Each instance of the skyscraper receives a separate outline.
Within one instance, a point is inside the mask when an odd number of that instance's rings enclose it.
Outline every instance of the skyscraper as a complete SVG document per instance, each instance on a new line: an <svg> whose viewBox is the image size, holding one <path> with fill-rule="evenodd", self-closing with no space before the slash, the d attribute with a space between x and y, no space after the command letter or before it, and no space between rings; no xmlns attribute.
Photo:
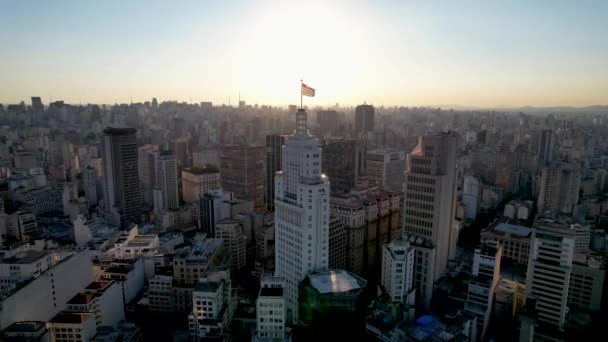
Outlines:
<svg viewBox="0 0 608 342"><path fill-rule="evenodd" d="M367 152L366 175L370 181L374 181L378 185L385 186L394 191L402 191L405 166L404 151L397 149L393 149L386 148L382 149L372 150Z"/></svg>
<svg viewBox="0 0 608 342"><path fill-rule="evenodd" d="M371 105L364 104L356 106L355 117L355 132L357 136L361 135L361 134L365 135L369 132L373 132L374 128L374 107Z"/></svg>
<svg viewBox="0 0 608 342"><path fill-rule="evenodd" d="M407 155L407 168L404 185L404 209L402 213L402 225L404 232L423 240L429 240L428 249L423 255L434 255L434 257L417 267L416 286L419 290L418 297L428 307L432 293L425 290L446 271L448 260L454 256L457 238L457 234L454 227L456 196L456 155L457 139L454 133L442 133L432 135L420 136L416 148ZM416 245L426 245L422 241ZM432 254L430 249L436 249Z"/></svg>
<svg viewBox="0 0 608 342"><path fill-rule="evenodd" d="M356 139L340 138L329 138L323 140L323 171L331 180L330 186L332 194L337 193L348 193L355 185L358 179L359 173L360 141Z"/></svg>
<svg viewBox="0 0 608 342"><path fill-rule="evenodd" d="M169 151L163 151L158 156L156 160L155 190L155 206L162 212L179 208L178 181L177 180L177 165L175 155Z"/></svg>
<svg viewBox="0 0 608 342"><path fill-rule="evenodd" d="M159 146L148 144L138 148L138 170L140 186L143 201L148 204L153 204L153 192L156 182L155 178L156 172L156 162L159 152Z"/></svg>
<svg viewBox="0 0 608 342"><path fill-rule="evenodd" d="M294 322L298 322L298 285L310 271L327 269L328 263L328 236L330 214L329 205L329 179L321 173L321 149L317 140L307 132L307 120L305 110L299 109L296 115L296 130L294 134L287 137L282 153L282 170L275 175L275 242L276 246L275 259L275 276L282 277L286 280L286 291L287 307L292 313Z"/></svg>
<svg viewBox="0 0 608 342"><path fill-rule="evenodd" d="M579 193L581 181L581 169L579 164L557 162L559 163L553 163L545 167L542 171L540 189L537 201L538 212L542 215L549 215L545 212L550 211L553 216L561 214L571 214L579 199Z"/></svg>
<svg viewBox="0 0 608 342"><path fill-rule="evenodd" d="M240 144L238 145L228 145L221 147L220 164L222 186L225 191L233 192L237 199L252 201L255 212L262 212L264 208L264 147Z"/></svg>
<svg viewBox="0 0 608 342"><path fill-rule="evenodd" d="M274 180L276 172L281 171L281 163L282 147L285 143L285 135L266 135L266 176L265 187L266 195L265 200L266 206L266 210L270 211L274 211L274 193L275 189Z"/></svg>
<svg viewBox="0 0 608 342"><path fill-rule="evenodd" d="M575 238L569 231L569 224L553 220L539 219L535 222L528 266L526 282L526 302L536 299L537 320L562 328L566 320L567 303L575 246Z"/></svg>
<svg viewBox="0 0 608 342"><path fill-rule="evenodd" d="M141 195L139 186L138 169L138 158L136 136L136 129L132 128L106 128L104 132L102 147L102 153L104 173L104 209L108 218L108 221L125 229L130 223L139 222L141 211Z"/></svg>

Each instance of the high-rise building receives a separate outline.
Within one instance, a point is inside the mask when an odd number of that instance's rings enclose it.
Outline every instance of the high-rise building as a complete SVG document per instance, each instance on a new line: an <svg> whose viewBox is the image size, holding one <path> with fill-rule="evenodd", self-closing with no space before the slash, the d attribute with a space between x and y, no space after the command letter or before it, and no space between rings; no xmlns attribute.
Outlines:
<svg viewBox="0 0 608 342"><path fill-rule="evenodd" d="M367 152L366 175L368 179L375 182L379 185L385 186L394 191L402 191L405 167L405 154L403 150L385 148L383 149L372 150Z"/></svg>
<svg viewBox="0 0 608 342"><path fill-rule="evenodd" d="M537 201L538 212L543 216L550 215L555 216L561 214L571 214L579 199L579 194L581 182L581 168L579 164L571 163L557 162L549 165L543 168L540 183L540 188ZM547 211L552 212L548 215Z"/></svg>
<svg viewBox="0 0 608 342"><path fill-rule="evenodd" d="M141 195L138 174L138 154L136 138L136 129L132 128L106 128L104 132L102 147L102 152L104 172L104 209L110 222L121 227L126 228L130 223L139 222L141 214Z"/></svg>
<svg viewBox="0 0 608 342"><path fill-rule="evenodd" d="M545 129L537 133L536 141L537 145L538 143L536 152L538 160L538 163L541 167L551 162L553 159L556 142L555 141L555 135L550 129Z"/></svg>
<svg viewBox="0 0 608 342"><path fill-rule="evenodd" d="M179 208L178 180L177 179L177 165L175 155L169 151L163 151L158 156L156 160L156 164L155 187L154 191L155 195L155 207L161 212L165 212L169 210L174 210Z"/></svg>
<svg viewBox="0 0 608 342"><path fill-rule="evenodd" d="M276 172L281 171L282 164L281 159L282 151L282 147L285 143L285 135L268 135L266 138L266 178L265 187L266 195L265 199L267 211L274 211L274 193L275 189L274 180Z"/></svg>
<svg viewBox="0 0 608 342"><path fill-rule="evenodd" d="M347 238L346 229L343 221L337 217L331 217L329 225L329 250L328 269L344 269L346 266L346 252Z"/></svg>
<svg viewBox="0 0 608 342"><path fill-rule="evenodd" d="M330 186L332 194L340 192L345 193L349 192L356 184L359 176L360 141L356 139L340 138L328 138L323 140L323 172L331 179Z"/></svg>
<svg viewBox="0 0 608 342"><path fill-rule="evenodd" d="M203 194L213 189L217 189L221 187L221 181L219 168L210 164L209 166L203 168L197 167L187 168L181 171L183 200L187 203L193 203L199 200Z"/></svg>
<svg viewBox="0 0 608 342"><path fill-rule="evenodd" d="M456 187L456 157L457 139L454 133L442 133L432 135L420 136L416 148L407 155L407 168L404 185L404 208L402 212L402 225L404 232L428 241L420 241L419 245L429 248L424 257L434 255L432 259L416 268L416 286L419 290L417 295L421 303L428 307L432 293L426 291L447 269L448 260L455 255L457 232L455 225Z"/></svg>
<svg viewBox="0 0 608 342"><path fill-rule="evenodd" d="M201 231L207 234L208 237L215 237L215 231L217 222L223 219L231 217L230 203L229 202L234 199L233 193L224 191L220 188L218 189L214 189L207 192L201 196L199 201L200 209L199 207L200 216L199 218Z"/></svg>
<svg viewBox="0 0 608 342"><path fill-rule="evenodd" d="M476 219L480 209L481 199L481 185L479 179L472 175L465 175L463 185L462 201L464 206L464 215L465 219L472 220Z"/></svg>
<svg viewBox="0 0 608 342"><path fill-rule="evenodd" d="M532 244L526 279L526 302L536 301L537 320L562 329L566 320L567 304L574 253L575 239L568 231L568 223L540 218L535 223L535 231L532 238Z"/></svg>
<svg viewBox="0 0 608 342"><path fill-rule="evenodd" d="M317 112L317 123L319 127L318 131L321 138L332 135L338 130L340 122L338 118L338 113L334 110L321 110Z"/></svg>
<svg viewBox="0 0 608 342"><path fill-rule="evenodd" d="M283 278L265 276L261 279L259 295L256 301L256 329L253 341L282 341L280 340L290 341L288 334L285 330L286 318L287 311L285 298L284 294L285 282Z"/></svg>
<svg viewBox="0 0 608 342"><path fill-rule="evenodd" d="M472 271L472 277L469 281L465 310L477 316L477 331L480 340L484 341L487 330L493 310L494 295L500 276L500 267L502 251L502 246L494 247L485 245L474 250L474 255Z"/></svg>
<svg viewBox="0 0 608 342"><path fill-rule="evenodd" d="M155 178L156 172L156 160L159 154L159 146L148 144L138 148L138 172L142 197L143 202L149 204L153 204L153 192L156 182Z"/></svg>
<svg viewBox="0 0 608 342"><path fill-rule="evenodd" d="M224 190L233 192L236 198L253 202L254 209L257 213L264 211L264 161L265 157L264 152L264 147L260 146L241 145L226 145L221 148L220 163L220 167L222 178L222 186Z"/></svg>
<svg viewBox="0 0 608 342"><path fill-rule="evenodd" d="M215 237L224 240L224 245L232 252L232 268L235 272L246 266L246 237L241 226L238 221L229 218L225 218L217 222L215 229Z"/></svg>
<svg viewBox="0 0 608 342"><path fill-rule="evenodd" d="M373 132L374 128L374 107L371 105L364 104L356 106L355 115L355 132L358 137L362 134L365 135L369 132Z"/></svg>
<svg viewBox="0 0 608 342"><path fill-rule="evenodd" d="M97 181L98 177L96 171L90 166L88 166L82 170L83 184L84 189L86 198L88 201L90 206L95 206L98 204L97 185Z"/></svg>
<svg viewBox="0 0 608 342"><path fill-rule="evenodd" d="M296 115L296 131L286 139L285 146L282 151L282 170L275 175L275 276L282 277L286 280L286 291L287 307L292 313L294 322L298 322L298 286L308 273L314 270L322 270L328 268L329 228L330 211L329 206L329 179L321 173L321 167L322 155L318 140L308 133L306 114L305 110L299 109Z"/></svg>
<svg viewBox="0 0 608 342"><path fill-rule="evenodd" d="M44 110L44 106L42 102L40 97L31 97L32 109L33 113L37 115L40 115Z"/></svg>
<svg viewBox="0 0 608 342"><path fill-rule="evenodd" d="M382 267L381 284L384 288L392 302L402 304L406 304L409 296L413 289L414 271L414 263L415 251L410 246L409 242L402 238L397 238L389 244L383 246Z"/></svg>

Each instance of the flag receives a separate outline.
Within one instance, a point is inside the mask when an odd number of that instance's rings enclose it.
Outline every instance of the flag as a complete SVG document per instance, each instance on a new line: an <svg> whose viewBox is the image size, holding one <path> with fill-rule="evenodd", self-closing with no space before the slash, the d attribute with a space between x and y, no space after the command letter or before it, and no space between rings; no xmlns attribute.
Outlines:
<svg viewBox="0 0 608 342"><path fill-rule="evenodd" d="M314 97L315 95L315 89L310 87L303 83L301 83L301 95L310 97Z"/></svg>

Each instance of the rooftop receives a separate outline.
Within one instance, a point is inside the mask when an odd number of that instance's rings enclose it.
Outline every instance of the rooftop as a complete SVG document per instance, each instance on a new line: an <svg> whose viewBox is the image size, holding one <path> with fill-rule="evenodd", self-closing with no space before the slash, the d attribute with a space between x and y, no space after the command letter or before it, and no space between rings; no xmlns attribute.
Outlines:
<svg viewBox="0 0 608 342"><path fill-rule="evenodd" d="M35 332L39 330L40 329L45 327L45 322L35 321L23 321L21 322L16 322L12 324L7 328L3 331L6 333L20 333Z"/></svg>
<svg viewBox="0 0 608 342"><path fill-rule="evenodd" d="M260 296L269 297L282 297L283 295L283 288L282 288L265 287L260 289Z"/></svg>
<svg viewBox="0 0 608 342"><path fill-rule="evenodd" d="M65 312L61 312L58 314L49 321L49 323L62 324L81 324L85 321L90 317L93 316L93 313L77 313Z"/></svg>
<svg viewBox="0 0 608 342"><path fill-rule="evenodd" d="M111 281L97 280L99 281L95 281L88 285L85 289L88 290L97 290L104 289L113 282Z"/></svg>
<svg viewBox="0 0 608 342"><path fill-rule="evenodd" d="M358 279L346 271L342 270L337 270L335 271L324 271L307 275L310 280L310 285L322 294L331 293L342 293L360 289L366 285L366 282L362 279Z"/></svg>
<svg viewBox="0 0 608 342"><path fill-rule="evenodd" d="M221 284L222 283L216 282L200 282L194 289L194 291L203 292L215 292L220 288Z"/></svg>
<svg viewBox="0 0 608 342"><path fill-rule="evenodd" d="M530 238L533 231L533 229L522 225L514 224L500 221L496 221L486 228L481 232L487 232L496 234L500 235L504 235L508 234L512 237L521 238Z"/></svg>
<svg viewBox="0 0 608 342"><path fill-rule="evenodd" d="M18 252L14 256L4 259L1 263L8 264L29 264L33 263L42 258L50 254L50 251L38 251L28 250L30 251Z"/></svg>
<svg viewBox="0 0 608 342"><path fill-rule="evenodd" d="M210 174L217 173L219 172L219 168L213 165L207 165L207 166L200 168L202 167L193 167L184 169L183 171L191 174L198 175Z"/></svg>
<svg viewBox="0 0 608 342"><path fill-rule="evenodd" d="M92 294L88 293L79 293L67 302L67 304L77 305L81 305L88 304L93 301L93 300L96 296Z"/></svg>

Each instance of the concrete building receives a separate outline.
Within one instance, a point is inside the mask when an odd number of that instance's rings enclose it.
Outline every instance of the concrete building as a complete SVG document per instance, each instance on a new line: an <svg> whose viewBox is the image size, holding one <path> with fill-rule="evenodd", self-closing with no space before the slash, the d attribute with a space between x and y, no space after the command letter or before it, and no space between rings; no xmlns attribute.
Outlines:
<svg viewBox="0 0 608 342"><path fill-rule="evenodd" d="M497 248L491 246L483 245L475 250L472 269L472 277L469 281L465 310L477 316L477 324L478 340L482 341L486 340L486 335L493 311L494 295L500 276L500 268L502 249L501 245Z"/></svg>
<svg viewBox="0 0 608 342"><path fill-rule="evenodd" d="M153 192L156 182L155 178L156 174L156 160L160 152L159 146L149 144L138 147L138 173L143 203L153 204Z"/></svg>
<svg viewBox="0 0 608 342"><path fill-rule="evenodd" d="M79 313L71 312L61 312L56 315L47 323L47 328L53 333L53 341L60 342L88 342L95 336L97 331L95 317L94 313L86 312Z"/></svg>
<svg viewBox="0 0 608 342"><path fill-rule="evenodd" d="M204 168L198 167L187 168L181 171L183 201L187 203L195 203L207 192L211 190L221 188L221 183L220 172L218 166L208 166Z"/></svg>
<svg viewBox="0 0 608 342"><path fill-rule="evenodd" d="M401 238L397 238L389 244L383 246L382 267L381 285L384 287L391 301L401 304L407 304L408 297L412 294L414 281L414 262L415 252L410 246L409 242Z"/></svg>
<svg viewBox="0 0 608 342"><path fill-rule="evenodd" d="M502 257L506 258L523 265L527 264L529 260L531 238L533 234L534 229L520 225L515 222L511 223L496 220L481 231L480 235L481 243L491 245L496 248L503 246Z"/></svg>
<svg viewBox="0 0 608 342"><path fill-rule="evenodd" d="M0 294L5 295L12 292L19 284L40 276L44 272L54 266L57 261L54 252L33 250L29 250L19 251L9 257L4 258L0 264Z"/></svg>
<svg viewBox="0 0 608 342"><path fill-rule="evenodd" d="M330 211L329 206L329 180L326 176L321 174L321 149L317 140L307 132L307 113L301 108L296 115L296 130L294 134L287 137L282 153L282 170L275 175L275 239L276 243L275 266L275 276L284 278L286 282L285 289L288 309L292 312L294 322L297 322L298 292L299 284L309 272L328 268L329 228Z"/></svg>
<svg viewBox="0 0 608 342"><path fill-rule="evenodd" d="M604 260L591 257L579 256L573 262L570 278L570 285L568 291L568 306L597 312L600 311L605 279L606 265Z"/></svg>
<svg viewBox="0 0 608 342"><path fill-rule="evenodd" d="M160 212L165 212L169 210L175 210L179 208L178 179L177 168L177 164L175 156L172 152L166 151L162 151L158 156L156 160L156 168L154 192L154 199L155 209Z"/></svg>
<svg viewBox="0 0 608 342"><path fill-rule="evenodd" d="M257 213L264 211L264 194L265 172L264 167L265 155L263 146L231 145L226 145L221 147L220 162L220 166L222 177L222 188L226 191L234 192L235 198L253 202L254 209Z"/></svg>
<svg viewBox="0 0 608 342"><path fill-rule="evenodd" d="M139 222L141 217L141 193L138 174L138 159L136 135L136 129L130 128L106 128L104 132L102 147L102 153L104 172L104 208L109 222L120 227L125 228L130 224Z"/></svg>
<svg viewBox="0 0 608 342"><path fill-rule="evenodd" d="M217 221L215 229L215 234L216 238L223 239L225 244L232 253L232 270L237 271L246 266L246 237L241 226L238 221L228 218Z"/></svg>
<svg viewBox="0 0 608 342"><path fill-rule="evenodd" d="M535 223L535 232L533 233L531 250L527 273L526 286L526 301L535 300L538 320L562 329L566 321L567 303L571 275L575 241L574 236L568 233L568 223L540 218Z"/></svg>
<svg viewBox="0 0 608 342"><path fill-rule="evenodd" d="M537 204L538 211L541 215L546 216L546 212L550 211L554 217L560 214L571 214L575 205L578 203L581 180L581 169L579 164L573 163L563 163L553 163L543 168L540 183L540 190L538 195Z"/></svg>
<svg viewBox="0 0 608 342"><path fill-rule="evenodd" d="M68 301L64 312L85 313L91 313L95 315L96 327L105 326L115 326L121 321L125 319L124 304L121 287L118 283L111 281L95 281L87 286L84 291L76 295Z"/></svg>
<svg viewBox="0 0 608 342"><path fill-rule="evenodd" d="M191 340L196 341L206 338L221 338L229 335L223 330L230 324L226 314L227 308L223 298L224 288L223 282L202 282L197 284L192 293L192 312L189 316L189 335Z"/></svg>
<svg viewBox="0 0 608 342"><path fill-rule="evenodd" d="M358 136L362 135L366 136L368 132L374 132L374 107L371 105L364 104L362 105L358 105L355 110L355 134Z"/></svg>
<svg viewBox="0 0 608 342"><path fill-rule="evenodd" d="M99 272L99 279L106 281L115 281L121 286L123 299L125 304L126 305L135 299L144 289L145 277L143 259L137 258L139 259L115 261L111 262L109 266Z"/></svg>
<svg viewBox="0 0 608 342"><path fill-rule="evenodd" d="M90 206L97 206L98 202L97 183L98 178L97 174L93 168L88 166L82 170L83 184L85 195L88 202Z"/></svg>
<svg viewBox="0 0 608 342"><path fill-rule="evenodd" d="M331 179L330 188L332 194L341 193L347 193L354 188L357 183L359 176L359 166L361 154L360 141L356 139L344 138L324 138L322 147L323 153L323 158L322 162L323 168L323 172Z"/></svg>
<svg viewBox="0 0 608 342"><path fill-rule="evenodd" d="M43 272L36 278L21 286L5 296L2 301L2 309L0 313L0 330L3 330L15 322L26 321L48 321L62 310L70 299L85 288L93 279L93 273L90 252L85 250L68 253L57 264ZM96 321L93 316L93 327Z"/></svg>
<svg viewBox="0 0 608 342"><path fill-rule="evenodd" d="M345 226L343 220L337 217L330 217L329 228L329 248L328 269L344 269L346 265L346 255L347 239Z"/></svg>
<svg viewBox="0 0 608 342"><path fill-rule="evenodd" d="M468 220L475 220L480 211L481 199L481 185L479 180L475 176L471 175L466 175L464 178L463 190L462 195L462 201L465 209L465 213L464 218Z"/></svg>
<svg viewBox="0 0 608 342"><path fill-rule="evenodd" d="M366 171L366 175L370 181L374 181L379 185L385 186L394 191L400 192L403 188L404 174L406 164L405 159L405 152L401 150L385 148L383 149L371 150L367 152Z"/></svg>
<svg viewBox="0 0 608 342"><path fill-rule="evenodd" d="M433 283L446 271L448 260L454 257L458 232L455 227L456 187L456 157L457 139L454 133L443 133L434 135L420 136L416 148L407 157L407 167L404 186L404 208L402 212L403 232L421 239L419 245L429 250L422 251L425 258L436 255L423 264L416 264L416 278L426 277L420 280L426 286ZM417 285L419 302L429 305L431 293ZM430 246L425 241L430 241Z"/></svg>
<svg viewBox="0 0 608 342"><path fill-rule="evenodd" d="M172 312L174 307L173 302L173 290L172 288L173 276L169 274L156 274L149 282L149 288L148 292L149 306L150 311L159 312Z"/></svg>
<svg viewBox="0 0 608 342"><path fill-rule="evenodd" d="M286 135L266 135L266 167L265 190L265 195L266 211L274 211L274 203L275 183L274 179L277 172L282 170L282 148L285 143Z"/></svg>
<svg viewBox="0 0 608 342"><path fill-rule="evenodd" d="M318 128L319 136L322 138L333 135L338 131L340 123L339 117L338 113L334 110L320 110L316 112L317 117L316 118Z"/></svg>
<svg viewBox="0 0 608 342"><path fill-rule="evenodd" d="M211 190L203 194L203 196L199 199L200 225L201 231L207 234L208 237L215 237L216 223L223 219L231 217L231 209L230 202L234 200L233 192L225 192L220 188Z"/></svg>
<svg viewBox="0 0 608 342"><path fill-rule="evenodd" d="M256 329L253 341L289 341L290 337L285 327L287 318L287 313L286 302L284 294L285 281L281 278L265 276L261 280L260 285L260 289L256 303Z"/></svg>

